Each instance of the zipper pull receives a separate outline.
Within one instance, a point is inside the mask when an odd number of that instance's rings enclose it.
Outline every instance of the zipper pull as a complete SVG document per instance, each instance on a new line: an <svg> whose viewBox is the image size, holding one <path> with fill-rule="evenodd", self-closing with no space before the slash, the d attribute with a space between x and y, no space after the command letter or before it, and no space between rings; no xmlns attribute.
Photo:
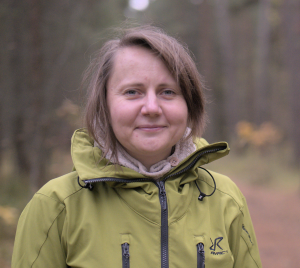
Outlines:
<svg viewBox="0 0 300 268"><path fill-rule="evenodd" d="M162 209L165 210L167 209L166 194L164 183L163 181L159 181L158 183L159 187L159 192L161 199Z"/></svg>
<svg viewBox="0 0 300 268"><path fill-rule="evenodd" d="M204 244L202 243L198 243L200 244L197 244L198 257L197 264L198 262L197 267L200 268L205 268L205 259Z"/></svg>
<svg viewBox="0 0 300 268"><path fill-rule="evenodd" d="M128 259L130 257L129 250L129 244L128 243L124 243L123 245L122 243L122 247L123 253L122 253L124 257Z"/></svg>
<svg viewBox="0 0 300 268"><path fill-rule="evenodd" d="M125 242L125 243L121 245L122 247L122 267L125 268L130 268L130 264L129 259L130 256L129 251L129 244Z"/></svg>
<svg viewBox="0 0 300 268"><path fill-rule="evenodd" d="M203 243L199 243L198 245L197 243L198 253L199 253L203 254L204 252L204 247Z"/></svg>

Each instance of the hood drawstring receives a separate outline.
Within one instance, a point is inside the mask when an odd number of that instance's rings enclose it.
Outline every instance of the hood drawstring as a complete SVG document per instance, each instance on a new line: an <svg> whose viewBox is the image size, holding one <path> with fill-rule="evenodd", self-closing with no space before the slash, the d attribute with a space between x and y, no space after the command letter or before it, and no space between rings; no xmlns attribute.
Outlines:
<svg viewBox="0 0 300 268"><path fill-rule="evenodd" d="M162 180L165 181L169 178L180 175L184 173L193 167L200 158L205 155L210 153L214 153L223 150L225 150L227 146L223 145L224 146L220 146L204 150L199 152L197 155L188 166L177 172L169 175ZM126 183L133 182L150 181L155 182L155 180L153 179L134 179L129 181L124 179L108 178L98 178L86 180L84 180L85 185L81 185L79 177L78 178L78 183L80 187L89 189L91 192L93 189L93 183L100 182L110 181ZM213 192L209 195L204 194L200 189L195 181L197 187L200 193L199 197L198 198L201 202L205 196L210 196L215 192L216 188L216 184L214 179L212 175L205 169L201 167L198 167L206 171L212 177L214 184L214 188Z"/></svg>
<svg viewBox="0 0 300 268"><path fill-rule="evenodd" d="M200 193L199 198L198 196L198 200L203 201L204 197L208 196L212 196L214 193L216 189L216 183L214 178L209 171L204 168L200 167L198 168L200 168L207 172L211 177L214 183L214 189L211 194L208 195L202 192L199 187L196 181L195 182L196 185Z"/></svg>
<svg viewBox="0 0 300 268"><path fill-rule="evenodd" d="M195 182L196 185L200 193L198 200L203 201L204 197L208 196L212 196L214 193L216 189L216 183L214 178L209 171L204 168L200 167L198 168L200 168L207 172L211 177L214 183L214 189L211 194L208 195L202 192L196 181ZM77 179L77 180L80 187L83 188L89 189L91 191L93 190L94 186L92 183L86 183L85 185L81 185L79 175ZM105 178L101 180L104 181L111 181L112 179L113 178L106 179ZM136 180L133 181L140 181L140 179Z"/></svg>
<svg viewBox="0 0 300 268"><path fill-rule="evenodd" d="M80 184L80 180L79 175L77 179L77 180L80 187L82 188L86 188L90 190L91 191L92 191L94 187L95 186L91 184L93 183L86 183L86 185L84 185L84 186Z"/></svg>

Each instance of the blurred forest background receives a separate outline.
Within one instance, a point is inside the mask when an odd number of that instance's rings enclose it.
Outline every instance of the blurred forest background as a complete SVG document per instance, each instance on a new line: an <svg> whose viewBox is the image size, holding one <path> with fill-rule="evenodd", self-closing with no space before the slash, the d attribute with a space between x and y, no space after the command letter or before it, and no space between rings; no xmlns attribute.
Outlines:
<svg viewBox="0 0 300 268"><path fill-rule="evenodd" d="M82 73L88 65L93 54L110 34L109 28L123 26L125 21L142 24L150 23L162 28L188 45L194 55L200 72L205 78L209 103L207 107L210 121L204 136L210 142L228 140L233 150L229 157L212 166L236 180L242 180L246 183L285 190L299 188L300 144L299 104L300 96L300 0L54 0L50 1L32 0L0 0L0 186L0 267L9 267L17 218L34 192L48 180L70 171L72 166L69 150L71 137L74 130L83 126L81 114L85 99L85 92L80 88Z"/></svg>

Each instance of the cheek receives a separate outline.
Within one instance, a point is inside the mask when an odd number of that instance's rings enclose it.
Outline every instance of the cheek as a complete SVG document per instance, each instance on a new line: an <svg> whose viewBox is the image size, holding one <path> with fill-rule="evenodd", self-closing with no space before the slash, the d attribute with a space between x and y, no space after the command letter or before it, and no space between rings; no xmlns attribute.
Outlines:
<svg viewBox="0 0 300 268"><path fill-rule="evenodd" d="M125 123L122 117L122 113L118 113L120 112L116 109L112 109L111 111L110 109L110 118L112 127L114 131L115 132L123 126L121 125Z"/></svg>
<svg viewBox="0 0 300 268"><path fill-rule="evenodd" d="M123 111L122 110L122 105L118 103L120 102L114 97L110 96L110 94L108 94L108 96L107 103L110 116L111 124L113 125L117 122L121 120L122 120L122 115Z"/></svg>
<svg viewBox="0 0 300 268"><path fill-rule="evenodd" d="M186 104L184 103L180 103L180 104L175 106L172 110L169 111L168 115L170 122L171 120L174 125L182 126L184 128L186 127L188 120L188 109Z"/></svg>
<svg viewBox="0 0 300 268"><path fill-rule="evenodd" d="M125 128L132 127L134 124L135 115L133 110L129 107L123 103L119 103L115 102L110 105L110 117L112 126L114 131ZM121 134L123 133L118 133Z"/></svg>

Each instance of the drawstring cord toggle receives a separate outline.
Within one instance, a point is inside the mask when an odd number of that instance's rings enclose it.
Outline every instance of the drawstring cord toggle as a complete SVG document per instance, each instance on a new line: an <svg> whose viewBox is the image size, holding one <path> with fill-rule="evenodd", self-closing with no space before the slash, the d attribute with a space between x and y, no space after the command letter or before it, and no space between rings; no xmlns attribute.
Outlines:
<svg viewBox="0 0 300 268"><path fill-rule="evenodd" d="M83 187L83 184L82 186L80 182L79 175L77 179L77 180L80 187L82 188L86 188L90 190L91 192L93 190L94 186L93 187L92 183L86 183Z"/></svg>
<svg viewBox="0 0 300 268"><path fill-rule="evenodd" d="M208 195L202 192L199 187L196 181L195 182L196 185L200 193L198 199L199 201L203 201L204 197L208 196L212 196L214 193L216 189L216 183L214 178L209 171L204 168L200 167L198 168L200 168L207 172L211 177L214 183L214 189L211 194Z"/></svg>

